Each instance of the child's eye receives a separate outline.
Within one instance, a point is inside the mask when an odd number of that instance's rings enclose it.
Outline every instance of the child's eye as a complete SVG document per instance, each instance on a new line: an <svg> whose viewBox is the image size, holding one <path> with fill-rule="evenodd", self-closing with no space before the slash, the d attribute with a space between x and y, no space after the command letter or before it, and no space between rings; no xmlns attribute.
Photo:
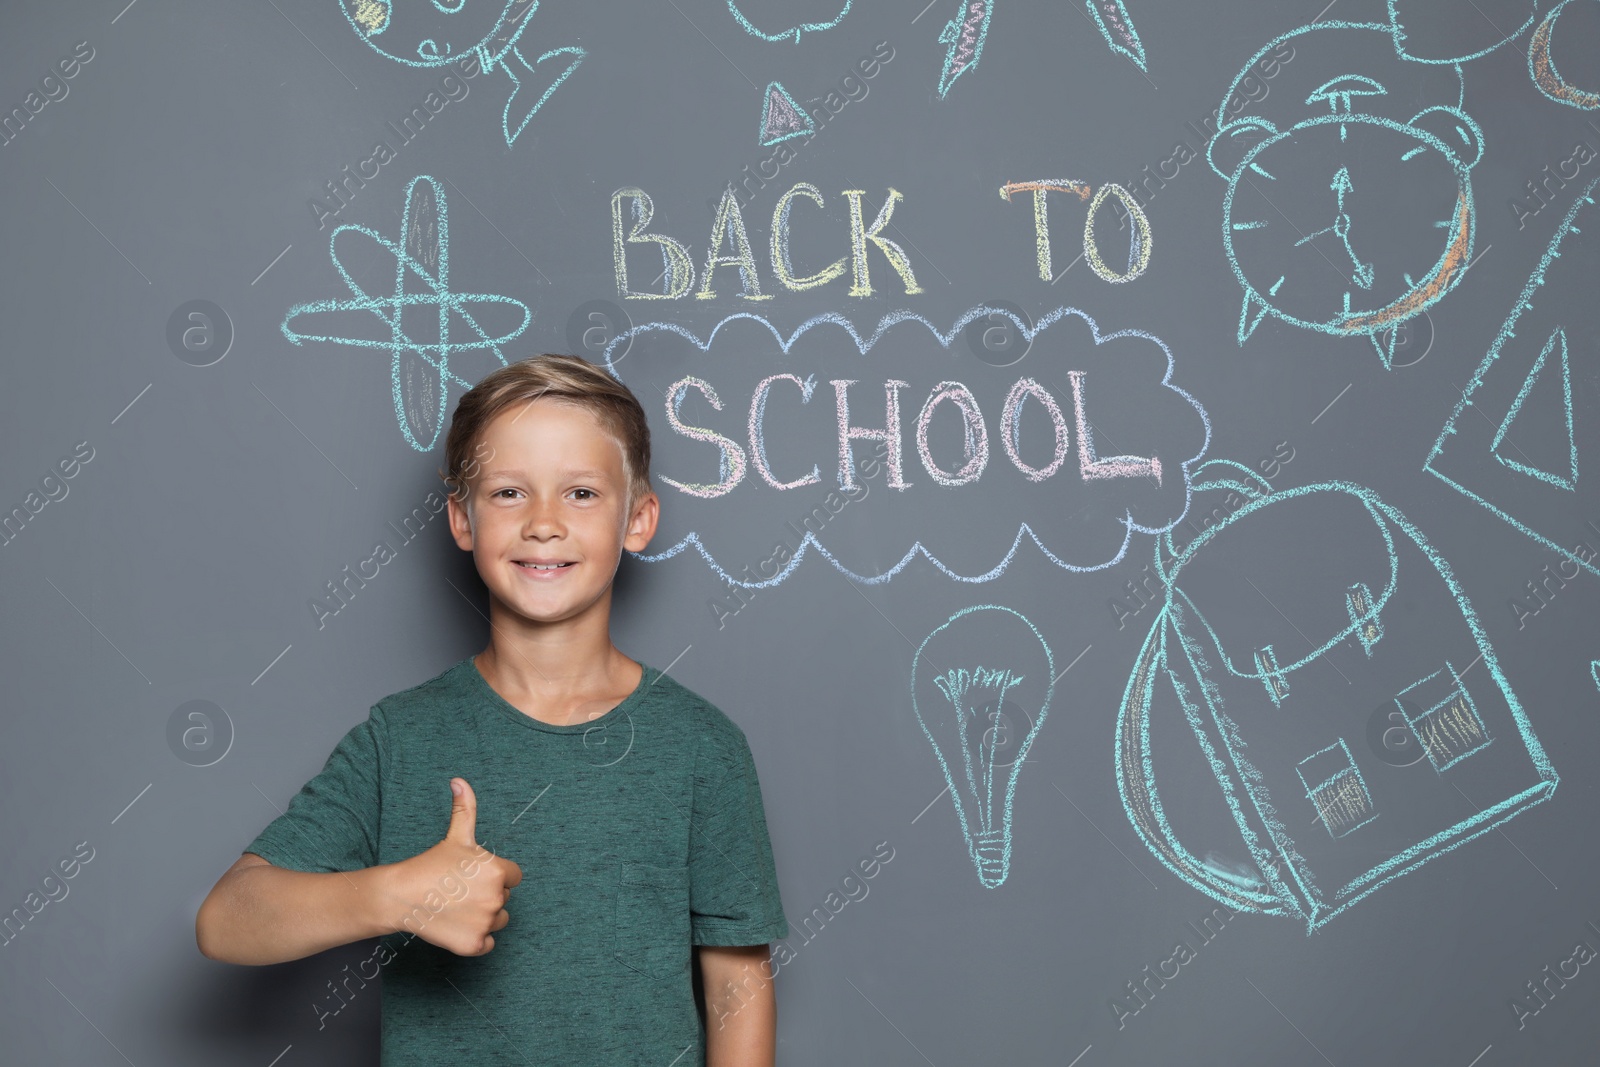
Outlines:
<svg viewBox="0 0 1600 1067"><path fill-rule="evenodd" d="M579 488L572 491L575 493L579 493L588 494L588 496L579 499L591 499L596 495L592 490L585 488Z"/></svg>

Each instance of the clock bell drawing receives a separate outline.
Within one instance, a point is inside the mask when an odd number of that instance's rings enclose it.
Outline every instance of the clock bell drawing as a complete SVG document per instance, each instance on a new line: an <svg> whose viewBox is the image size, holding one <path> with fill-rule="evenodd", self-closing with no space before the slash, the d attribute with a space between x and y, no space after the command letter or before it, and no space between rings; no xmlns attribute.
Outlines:
<svg viewBox="0 0 1600 1067"><path fill-rule="evenodd" d="M1214 459L1195 470L1194 493L1228 492L1244 502L1183 545L1162 534L1153 562L1166 593L1128 679L1118 717L1113 762L1125 813L1149 852L1182 880L1234 910L1297 918L1312 932L1377 890L1553 796L1557 776L1450 566L1404 515L1363 486L1336 480L1275 491L1247 466ZM1372 723L1407 732L1418 758L1402 765L1373 741Z"/></svg>

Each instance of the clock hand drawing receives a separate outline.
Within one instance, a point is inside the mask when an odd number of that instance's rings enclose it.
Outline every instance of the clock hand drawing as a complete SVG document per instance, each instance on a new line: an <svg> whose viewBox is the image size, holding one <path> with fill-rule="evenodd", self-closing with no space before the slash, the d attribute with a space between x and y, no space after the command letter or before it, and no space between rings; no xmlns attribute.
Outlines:
<svg viewBox="0 0 1600 1067"><path fill-rule="evenodd" d="M1345 208L1345 194L1353 189L1347 167L1340 167L1329 186L1337 195L1337 217L1332 225L1307 235L1295 243L1295 248L1303 245L1320 235L1332 232L1340 238L1346 252L1354 266L1354 283L1362 289L1372 289L1375 273L1373 264L1363 262L1353 249L1349 237L1351 219Z"/></svg>

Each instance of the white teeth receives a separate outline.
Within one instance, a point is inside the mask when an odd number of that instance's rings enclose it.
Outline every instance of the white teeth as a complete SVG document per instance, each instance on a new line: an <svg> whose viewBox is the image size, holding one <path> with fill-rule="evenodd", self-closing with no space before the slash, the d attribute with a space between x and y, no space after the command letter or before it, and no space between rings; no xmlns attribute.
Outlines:
<svg viewBox="0 0 1600 1067"><path fill-rule="evenodd" d="M523 563L519 563L519 566L523 566L527 569L544 570L549 570L560 569L568 564L558 564L540 565Z"/></svg>

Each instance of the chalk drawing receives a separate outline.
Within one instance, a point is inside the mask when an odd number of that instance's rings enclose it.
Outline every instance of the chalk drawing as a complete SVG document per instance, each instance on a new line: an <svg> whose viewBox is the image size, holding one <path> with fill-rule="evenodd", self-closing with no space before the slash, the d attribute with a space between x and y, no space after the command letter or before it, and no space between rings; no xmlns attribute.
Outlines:
<svg viewBox="0 0 1600 1067"><path fill-rule="evenodd" d="M1337 336L1366 337L1387 369L1391 367L1400 325L1440 300L1458 284L1472 263L1475 214L1470 172L1482 155L1483 136L1476 122L1456 105L1425 107L1403 122L1373 113L1391 90L1365 74L1345 72L1325 80L1304 101L1316 114L1283 129L1261 116L1243 116L1221 126L1207 147L1212 166L1227 179L1222 226L1225 249L1243 294L1237 337L1242 346L1266 317ZM1228 170L1218 163L1218 151L1254 142ZM1433 200L1420 214L1409 195ZM1369 25L1340 23L1335 29L1376 29ZM1398 251L1373 254L1381 242ZM1273 47L1295 35L1276 38Z"/></svg>
<svg viewBox="0 0 1600 1067"><path fill-rule="evenodd" d="M799 182L781 195L774 208L770 242L770 254L773 271L780 284L790 291L802 291L822 286L841 276L847 268L847 260L842 258L812 275L796 277L790 253L789 236L790 214L795 196L805 196L820 208L824 207L824 197L814 184Z"/></svg>
<svg viewBox="0 0 1600 1067"><path fill-rule="evenodd" d="M681 406L688 390L692 388L704 395L714 410L722 410L723 403L710 383L697 377L690 376L680 380L667 396L667 411L669 423L674 430L692 439L718 444L723 440L719 435L699 428L685 425L681 419ZM731 491L743 477L746 460L742 450L722 449L719 483L687 483L678 481L664 475L657 475L663 482L690 495L709 500Z"/></svg>
<svg viewBox="0 0 1600 1067"><path fill-rule="evenodd" d="M842 9L830 20L815 22L805 22L775 33L768 33L755 26L741 10L735 0L728 0L729 11L742 28L751 35L766 42L777 42L791 40L798 45L802 32L821 32L838 26L850 11L853 0L845 0Z"/></svg>
<svg viewBox="0 0 1600 1067"><path fill-rule="evenodd" d="M1255 114L1238 115L1241 84L1252 68L1248 63L1225 93L1206 152L1212 168L1225 179L1223 238L1230 265L1243 290L1237 337L1242 346L1266 317L1336 336L1365 337L1389 369L1403 323L1425 311L1459 284L1473 262L1475 211L1470 172L1484 152L1482 129L1460 106L1465 92L1460 65L1416 63L1387 51L1371 55L1366 72L1347 69L1349 48L1393 33L1387 24L1330 22L1301 27L1269 42L1251 62L1292 40L1298 56L1294 77L1322 81L1304 98L1275 93L1269 117L1262 97ZM1440 103L1412 111L1430 95Z"/></svg>
<svg viewBox="0 0 1600 1067"><path fill-rule="evenodd" d="M889 223L896 204L903 199L903 194L891 187L870 228L865 226L862 199L866 190L848 189L841 191L849 204L852 250L852 285L848 295L855 297L867 297L874 292L870 279L866 242L872 241L901 279L907 295L915 295L923 292L915 277L909 257L898 243L880 234Z"/></svg>
<svg viewBox="0 0 1600 1067"><path fill-rule="evenodd" d="M1387 369L1393 362L1396 327L1437 302L1459 283L1472 261L1475 213L1468 168L1452 146L1415 125L1341 112L1314 118L1268 138L1251 150L1231 177L1223 212L1223 237L1230 264L1244 291L1237 338L1242 346L1267 314L1290 324L1339 336L1365 336ZM1353 183L1348 163L1335 166L1343 142L1352 135L1361 143L1346 159L1361 158L1369 172L1380 169L1378 161L1409 169L1436 190L1436 219L1407 224L1384 205L1387 182L1379 176ZM1283 197L1275 184L1270 193L1263 187L1290 173L1302 176L1311 157L1323 158L1333 174L1323 182L1332 193L1324 210L1334 216L1331 226L1310 232L1274 212L1269 201ZM1413 235L1407 258L1380 271L1373 261L1356 251L1355 243ZM1438 109L1452 112L1460 127L1478 137L1476 123L1455 109ZM1319 234L1333 234L1337 241L1314 243ZM1436 228L1431 241L1423 226Z"/></svg>
<svg viewBox="0 0 1600 1067"><path fill-rule="evenodd" d="M459 353L489 351L504 366L507 362L499 346L523 334L533 315L524 303L503 295L450 292L447 205L442 185L426 174L409 182L398 243L364 226L343 223L329 236L330 261L354 296L299 304L290 308L279 329L296 346L313 340L389 352L397 422L408 445L419 451L431 450L444 426L450 383L470 388L472 384L450 370L450 356ZM395 259L394 290L387 296L368 294L346 268L336 247L345 233L362 236ZM521 312L521 323L491 337L477 320L500 305ZM345 332L310 332L360 329L367 314L375 317L387 333L387 337L365 337ZM426 331L426 340L413 336L418 326ZM466 332L471 340L455 340Z"/></svg>
<svg viewBox="0 0 1600 1067"><path fill-rule="evenodd" d="M1329 19L1295 28L1268 41L1240 68L1220 98L1213 122L1206 123L1213 135L1207 154L1213 169L1224 182L1230 178L1244 149L1229 148L1230 141L1252 146L1262 135L1278 133L1306 118L1335 111L1348 102L1350 111L1383 117L1402 123L1430 106L1443 105L1467 111L1463 64L1424 63L1411 60L1393 50L1390 24ZM1262 71L1276 70L1270 93L1261 93ZM1214 137L1216 132L1230 126L1236 127L1229 137ZM1219 148L1229 156L1224 165L1212 154ZM1285 53L1293 56L1292 64L1284 61Z"/></svg>
<svg viewBox="0 0 1600 1067"><path fill-rule="evenodd" d="M782 355L812 329L841 329L859 354L866 356L889 330L919 325L945 350L972 323L1006 315L1030 344L1064 320L1079 322L1096 347L1111 342L1149 343L1159 348L1165 368L1150 403L1160 398L1181 400L1180 411L1192 412L1202 441L1193 455L1178 460L1126 455L1100 456L1095 450L1082 377L1072 380L1080 446L1079 485L1120 478L1143 487L1182 484L1184 496L1179 507L1175 488L1160 517L1145 514L1140 522L1129 507L1108 505L1122 531L1118 547L1106 557L1075 561L1049 548L1027 522L1021 522L1003 557L989 569L967 575L951 568L916 540L893 564L874 574L857 573L844 564L807 529L793 553L784 550L781 570L763 580L745 580L726 570L692 528L669 547L651 554L631 553L642 562L661 562L692 548L723 581L746 588L764 588L783 582L813 549L844 575L863 584L887 583L919 556L956 582L987 582L1002 575L1026 537L1055 565L1069 571L1092 571L1115 565L1124 557L1135 533L1163 533L1179 522L1189 507L1188 471L1204 454L1212 433L1209 418L1198 400L1173 382L1173 352L1157 337L1135 329L1102 334L1091 316L1075 308L1058 307L1029 324L1007 309L982 306L967 311L945 332L924 317L902 309L884 316L870 334L863 336L849 320L833 311L812 317L787 335L760 315L741 311L723 319L703 338L676 322L654 322L638 325L614 338L603 354L607 370L620 379L643 372L649 361L639 359L651 335L671 334L706 354L729 324L747 320L766 330ZM1025 377L1012 385L1002 406L1001 437L1007 456L1029 482L1041 483L1062 469L1070 443L1069 420L1042 384ZM813 475L785 484L771 474L762 424L770 384L782 377L800 386L805 401L810 401L815 381L782 374L764 377L752 396L748 447L729 438L703 430L721 451L717 483L676 482L690 495L706 499L724 496L755 468L764 483L779 489L815 482ZM898 446L898 405L889 404L885 429L850 426L845 390L853 380L834 380L840 449L838 484L848 491L854 487L851 443L871 437L897 442L887 453L887 489L906 489ZM965 419L968 446L961 468L934 477L944 487L969 483L981 473L988 458L987 430L965 385L945 381L930 397L931 404L950 402ZM1051 420L1054 435L1054 460L1042 469L1025 465L1016 449L1022 410L1031 397ZM669 400L676 406L693 387L717 410L722 410L708 381L681 379ZM892 379L884 384L890 397L907 383ZM612 360L612 351L630 352L626 364ZM751 355L747 341L741 347L741 360ZM930 472L937 469L923 456Z"/></svg>
<svg viewBox="0 0 1600 1067"><path fill-rule="evenodd" d="M1083 248L1086 261L1097 276L1110 283L1119 284L1133 280L1143 274L1148 268L1153 247L1153 238L1148 218L1132 195L1116 183L1108 183L1100 188L1091 200L1086 216L1083 239ZM1120 272L1105 262L1100 253L1095 236L1095 220L1099 210L1108 196L1114 196L1123 206L1123 218L1131 221L1127 270Z"/></svg>
<svg viewBox="0 0 1600 1067"><path fill-rule="evenodd" d="M938 95L943 98L957 79L968 70L976 67L981 56L993 11L993 0L961 0L960 12L944 26L938 41L948 44L947 51L937 88Z"/></svg>
<svg viewBox="0 0 1600 1067"><path fill-rule="evenodd" d="M1146 458L1127 456L1110 457L1103 459L1096 458L1091 429L1086 416L1084 372L1072 369L1068 374L1073 394L1080 461L1080 474L1086 480L1126 477L1151 477L1159 486L1162 470L1159 457Z"/></svg>
<svg viewBox="0 0 1600 1067"><path fill-rule="evenodd" d="M682 243L663 235L647 232L654 213L653 201L642 188L626 187L615 191L611 199L614 269L619 296L634 299L674 300L686 294L693 284L696 273L688 250ZM660 246L663 264L662 276L665 280L665 290L660 293L632 291L629 286L625 246L630 243L654 243ZM631 228L624 223L624 200L630 204ZM720 217L728 211L726 194L718 209Z"/></svg>
<svg viewBox="0 0 1600 1067"><path fill-rule="evenodd" d="M778 81L769 82L765 92L760 127L759 143L764 146L771 146L792 138L812 134L815 129L815 122Z"/></svg>
<svg viewBox="0 0 1600 1067"><path fill-rule="evenodd" d="M1332 837L1339 838L1377 818L1371 796L1343 737L1296 764L1296 771L1306 789L1306 794L1316 807L1319 819Z"/></svg>
<svg viewBox="0 0 1600 1067"><path fill-rule="evenodd" d="M1417 681L1396 695L1395 702L1436 770L1444 771L1489 744L1491 740L1467 688L1456 668L1447 659L1443 668ZM1407 714L1404 698L1409 696L1416 703L1428 702L1426 708L1415 716Z"/></svg>
<svg viewBox="0 0 1600 1067"><path fill-rule="evenodd" d="M741 297L751 300L771 300L771 294L761 294L754 254L743 220L734 188L730 185L725 189L714 220L700 287L696 294L696 299L712 299L717 295L713 287L715 270L722 266L734 266L739 270L742 288ZM726 255L720 252L725 242L731 250Z"/></svg>
<svg viewBox="0 0 1600 1067"><path fill-rule="evenodd" d="M1573 0L1562 0L1546 16L1535 31L1530 41L1528 60L1530 76L1541 92L1550 99L1566 105L1585 110L1600 109L1600 94L1573 86L1560 75L1551 53L1551 41L1560 15Z"/></svg>
<svg viewBox="0 0 1600 1067"><path fill-rule="evenodd" d="M1108 46L1116 53L1124 56L1133 62L1142 70L1147 70L1144 47L1122 0L1086 0L1086 5Z"/></svg>
<svg viewBox="0 0 1600 1067"><path fill-rule="evenodd" d="M987 429L976 398L965 384L957 381L943 381L937 384L919 414L915 434L919 457L938 485L957 486L977 480L987 464L989 454ZM962 415L964 432L963 465L954 473L943 471L934 460L929 445L928 435L933 416L940 405L946 402L954 404Z"/></svg>
<svg viewBox="0 0 1600 1067"><path fill-rule="evenodd" d="M1390 27L1396 52L1403 58L1422 63L1453 64L1471 60L1489 53L1524 33L1537 17L1538 9L1545 0L1472 0L1472 8L1465 8L1451 0L1388 0Z"/></svg>
<svg viewBox="0 0 1600 1067"><path fill-rule="evenodd" d="M483 72L502 71L512 86L502 114L502 131L506 145L512 145L536 113L588 55L581 47L567 46L546 50L530 61L521 47L521 38L538 6L538 0L506 0L502 3L429 0L411 0L399 14L392 0L341 0L341 10L359 37L382 56L411 67L433 67L457 61L474 52Z"/></svg>
<svg viewBox="0 0 1600 1067"><path fill-rule="evenodd" d="M987 889L1002 886L1008 875L1013 842L1013 808L1017 783L1028 750L1044 722L1053 693L1055 674L1051 651L1036 627L1020 613L999 605L981 604L959 610L924 639L914 655L912 669L912 706L920 726L932 746L953 801L957 818L980 883Z"/></svg>
<svg viewBox="0 0 1600 1067"><path fill-rule="evenodd" d="M687 247L679 240L647 231L655 209L649 196L639 187L619 188L612 196L613 254L619 296L628 299L678 300L692 288L695 272ZM868 252L875 246L900 279L908 296L922 294L910 257L899 243L883 234L904 195L891 186L870 225L865 220L864 189L844 189L841 194L847 200L850 235L850 297L866 298L874 293ZM719 265L736 265L740 268L745 299L764 300L745 227L739 189L729 183L719 201L708 246L705 277L696 297L707 300L715 295L709 272ZM780 284L794 292L825 284L843 273L843 260L818 273L804 278L795 277L789 253L789 213L795 196L804 195L822 207L822 196L813 184L798 182L780 197L774 211L771 237L772 265ZM663 257L663 269L655 278L666 282L664 292L636 292L628 288L627 245L656 243ZM632 227L624 225L624 201L631 203ZM719 253L724 244L732 244L730 256Z"/></svg>
<svg viewBox="0 0 1600 1067"><path fill-rule="evenodd" d="M1576 491L1577 473L1577 451L1572 422L1572 398L1570 364L1565 331L1558 327L1551 335L1535 361L1516 397L1497 430L1490 447L1497 460L1508 466L1553 485L1572 491ZM1547 471L1512 457L1503 449L1513 422L1521 412L1525 401L1537 382L1550 355L1559 350L1562 418L1566 433L1568 468L1562 475Z"/></svg>
<svg viewBox="0 0 1600 1067"><path fill-rule="evenodd" d="M999 188L1000 197L1009 203L1014 192L1032 191L1033 195L1037 257L1040 279L1046 281L1053 281L1055 277L1053 270L1048 214L1048 194L1053 191L1074 193L1084 202L1089 202L1093 188L1085 183L1070 179L1044 179L1036 181L1009 182Z"/></svg>
<svg viewBox="0 0 1600 1067"><path fill-rule="evenodd" d="M1036 250L1040 280L1054 281L1048 210L1048 193L1069 191L1088 203L1082 237L1083 257L1097 276L1115 285L1133 280L1148 270L1153 243L1150 221L1135 198L1119 185L1108 183L1096 191L1087 183L1069 179L1040 179L1042 180L1008 182L999 188L1000 197L1010 203L1013 192L1033 191ZM1106 200L1114 196L1122 205L1118 226L1129 229L1128 269L1120 272L1106 263L1100 252L1095 234L1096 220Z"/></svg>
<svg viewBox="0 0 1600 1067"><path fill-rule="evenodd" d="M955 81L979 64L993 14L994 0L962 0L957 14L943 27L938 40L948 46L937 87L939 98L944 98ZM1123 0L1085 0L1086 7L1100 33L1113 53L1126 57L1142 71L1147 69L1145 49Z"/></svg>
<svg viewBox="0 0 1600 1067"><path fill-rule="evenodd" d="M1460 6L1443 0L1388 0L1392 35L1397 53L1404 58L1424 63L1457 64L1483 56L1516 39L1533 26L1527 49L1527 64L1530 77L1540 92L1555 102L1585 110L1600 110L1600 93L1570 84L1558 71L1551 51L1560 16L1573 0L1474 0L1472 17L1464 17ZM1574 41L1574 52L1584 49L1587 45Z"/></svg>
<svg viewBox="0 0 1600 1067"><path fill-rule="evenodd" d="M1527 516L1568 508L1582 470L1600 461L1592 407L1575 417L1568 336L1593 336L1593 280L1600 275L1600 210L1594 198L1600 179L1591 180L1575 198L1428 454L1423 468L1533 539L1600 576L1595 556L1580 554L1530 526ZM1578 355L1593 357L1589 349L1579 348Z"/></svg>
<svg viewBox="0 0 1600 1067"><path fill-rule="evenodd" d="M1153 564L1167 592L1130 673L1118 718L1114 757L1119 793L1131 823L1154 857L1189 885L1238 910L1299 918L1311 933L1384 885L1470 841L1552 795L1559 780L1451 567L1407 518L1366 487L1335 480L1277 491L1245 465L1214 458L1194 470L1193 491L1240 493L1247 501L1180 548L1168 533L1159 538ZM1355 758L1345 737L1364 731L1374 693L1394 700L1432 763L1434 776ZM1194 773L1179 764L1208 764L1241 841L1249 861L1230 860L1208 840L1193 850L1183 840L1203 824L1182 804L1164 803L1162 789L1193 800ZM1289 617L1330 619L1304 590L1330 581L1345 621L1305 634ZM1471 766L1474 810L1464 817L1453 767ZM1402 634L1426 629L1427 647L1454 650L1441 661L1418 656ZM1379 816L1388 825L1381 859L1373 863L1375 840L1359 828ZM1240 565L1255 570L1251 590L1217 583L1216 574L1240 575ZM1298 658L1250 647L1275 630L1279 649L1307 649ZM1316 575L1307 575L1294 558L1328 545ZM1294 589L1294 600L1271 601L1259 586L1277 580ZM1321 822L1327 835L1298 836L1289 827ZM1205 569L1185 573L1197 553L1212 559ZM1261 541L1263 527L1276 539L1295 538L1289 546ZM1242 601L1261 609L1260 619L1238 610ZM1198 746L1184 753L1184 723ZM1300 671L1291 692L1286 677Z"/></svg>

